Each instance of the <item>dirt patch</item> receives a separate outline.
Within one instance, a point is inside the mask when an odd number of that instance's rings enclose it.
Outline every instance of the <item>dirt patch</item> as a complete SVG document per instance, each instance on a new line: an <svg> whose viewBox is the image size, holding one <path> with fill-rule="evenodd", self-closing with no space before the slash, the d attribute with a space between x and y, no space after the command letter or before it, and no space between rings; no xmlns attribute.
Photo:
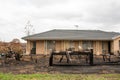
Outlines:
<svg viewBox="0 0 120 80"><path fill-rule="evenodd" d="M40 55L35 57L33 58L35 59L31 60L30 56L24 56L22 60L21 58L21 61L15 61L14 59L10 59L6 64L2 65L0 65L0 72L6 73L21 74L26 74L41 73L50 73L57 74L61 73L78 74L80 73L85 74L91 74L95 73L99 74L104 73L120 73L120 63L111 63L103 62L102 58L100 57L98 58L97 56L94 60L95 65L93 66L86 65L85 63L81 63L80 61L80 65L69 65L49 66L49 55L45 56L46 55ZM55 62L57 63L59 58L60 57L58 57ZM66 60L65 59L61 62L66 63ZM35 61L36 57L37 59L37 64ZM83 60L84 62L84 59Z"/></svg>

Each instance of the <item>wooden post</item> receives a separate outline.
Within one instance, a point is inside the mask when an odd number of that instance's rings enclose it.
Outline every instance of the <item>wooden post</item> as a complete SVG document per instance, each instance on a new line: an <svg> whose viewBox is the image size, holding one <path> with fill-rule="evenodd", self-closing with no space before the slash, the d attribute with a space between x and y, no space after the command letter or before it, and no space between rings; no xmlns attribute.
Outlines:
<svg viewBox="0 0 120 80"><path fill-rule="evenodd" d="M49 60L49 66L53 66L53 52L51 52Z"/></svg>
<svg viewBox="0 0 120 80"><path fill-rule="evenodd" d="M66 51L66 53L67 63L71 63L71 56L70 55L71 51Z"/></svg>
<svg viewBox="0 0 120 80"><path fill-rule="evenodd" d="M92 65L93 65L93 49L91 49L91 52L89 56L89 60L90 60L89 64Z"/></svg>
<svg viewBox="0 0 120 80"><path fill-rule="evenodd" d="M59 61L60 63L63 59L64 55L63 54Z"/></svg>

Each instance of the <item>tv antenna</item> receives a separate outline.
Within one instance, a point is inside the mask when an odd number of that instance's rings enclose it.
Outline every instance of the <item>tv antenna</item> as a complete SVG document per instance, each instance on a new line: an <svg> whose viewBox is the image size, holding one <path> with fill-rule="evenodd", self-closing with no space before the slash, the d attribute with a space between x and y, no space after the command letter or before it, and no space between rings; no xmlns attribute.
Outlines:
<svg viewBox="0 0 120 80"><path fill-rule="evenodd" d="M79 26L80 25L74 25L78 31Z"/></svg>

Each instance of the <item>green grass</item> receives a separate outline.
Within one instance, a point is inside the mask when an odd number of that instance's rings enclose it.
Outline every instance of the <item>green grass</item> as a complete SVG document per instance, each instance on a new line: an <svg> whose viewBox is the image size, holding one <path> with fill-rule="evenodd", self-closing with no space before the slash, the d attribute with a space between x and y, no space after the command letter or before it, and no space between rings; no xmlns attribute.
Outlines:
<svg viewBox="0 0 120 80"><path fill-rule="evenodd" d="M120 80L120 74L85 74L87 75L83 74L20 74L16 75L12 74L8 73L10 74L6 74L0 73L0 80Z"/></svg>

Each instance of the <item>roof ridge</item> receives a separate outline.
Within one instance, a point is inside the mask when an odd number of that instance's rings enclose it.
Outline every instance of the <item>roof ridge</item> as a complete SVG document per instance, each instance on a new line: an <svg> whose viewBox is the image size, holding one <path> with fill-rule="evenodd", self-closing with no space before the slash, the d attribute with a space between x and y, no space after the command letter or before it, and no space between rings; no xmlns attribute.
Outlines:
<svg viewBox="0 0 120 80"><path fill-rule="evenodd" d="M105 32L107 31L99 30L95 30L87 29L89 30L84 29L80 30L81 29L52 29L55 30L62 30L66 31L64 30L69 31L100 31Z"/></svg>

